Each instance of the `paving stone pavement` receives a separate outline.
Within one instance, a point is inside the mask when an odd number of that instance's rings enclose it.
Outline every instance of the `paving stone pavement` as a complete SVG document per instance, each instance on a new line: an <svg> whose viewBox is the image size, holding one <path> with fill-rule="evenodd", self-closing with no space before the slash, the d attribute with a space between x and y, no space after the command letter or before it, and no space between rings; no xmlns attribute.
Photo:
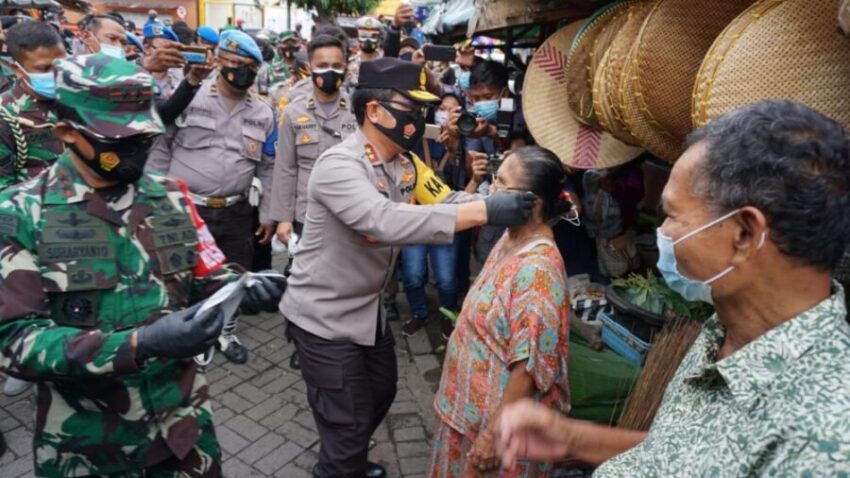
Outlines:
<svg viewBox="0 0 850 478"><path fill-rule="evenodd" d="M212 395L217 435L222 446L225 476L232 478L265 477L308 478L318 452L318 435L306 398L306 388L300 374L287 366L294 347L285 340L281 317L277 314L242 317L238 334L241 341L251 352L246 365L230 364L218 353L207 371ZM398 394L387 418L374 435L377 444L370 452L370 459L385 466L391 478L420 478L425 476L432 432L436 419L431 403L439 378L439 365L429 338L438 336L435 323L408 339L402 337L400 330L401 322L392 322L391 327L396 337L399 372ZM33 456L31 447L34 403L32 391L17 397L0 396L0 431L5 436L9 449L0 460L0 478L32 477ZM403 318L408 313L403 294L398 295Z"/></svg>

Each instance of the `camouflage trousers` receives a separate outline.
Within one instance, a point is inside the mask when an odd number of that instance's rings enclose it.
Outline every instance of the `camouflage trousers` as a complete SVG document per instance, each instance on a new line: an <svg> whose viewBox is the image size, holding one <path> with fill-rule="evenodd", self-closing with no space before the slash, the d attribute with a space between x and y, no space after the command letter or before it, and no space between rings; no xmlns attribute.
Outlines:
<svg viewBox="0 0 850 478"><path fill-rule="evenodd" d="M205 428L203 433L194 447L182 461L174 457L144 469L105 475L94 475L111 478L219 478L221 474L221 450L211 426Z"/></svg>

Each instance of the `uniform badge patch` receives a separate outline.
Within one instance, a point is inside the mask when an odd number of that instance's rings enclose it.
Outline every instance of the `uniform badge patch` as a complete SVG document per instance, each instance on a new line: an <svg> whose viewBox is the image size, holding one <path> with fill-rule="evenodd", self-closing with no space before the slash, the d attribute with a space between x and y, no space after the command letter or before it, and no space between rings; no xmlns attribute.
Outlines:
<svg viewBox="0 0 850 478"><path fill-rule="evenodd" d="M100 165L103 170L108 172L112 170L120 163L120 159L115 153L111 152L103 153L99 156Z"/></svg>
<svg viewBox="0 0 850 478"><path fill-rule="evenodd" d="M405 138L409 138L413 136L416 132L416 126L411 123L406 125L403 130L403 134Z"/></svg>
<svg viewBox="0 0 850 478"><path fill-rule="evenodd" d="M310 143L314 140L313 139L309 134L304 134L301 139L301 144L305 144Z"/></svg>
<svg viewBox="0 0 850 478"><path fill-rule="evenodd" d="M64 300L62 307L62 312L68 323L82 325L88 322L93 312L93 306L91 301L85 297L77 296L71 296Z"/></svg>
<svg viewBox="0 0 850 478"><path fill-rule="evenodd" d="M307 115L303 115L301 116L300 116L296 119L296 123L301 124L305 123L310 121L310 117Z"/></svg>
<svg viewBox="0 0 850 478"><path fill-rule="evenodd" d="M253 154L257 152L259 147L259 142L255 141L250 141L247 146L247 149L249 153Z"/></svg>

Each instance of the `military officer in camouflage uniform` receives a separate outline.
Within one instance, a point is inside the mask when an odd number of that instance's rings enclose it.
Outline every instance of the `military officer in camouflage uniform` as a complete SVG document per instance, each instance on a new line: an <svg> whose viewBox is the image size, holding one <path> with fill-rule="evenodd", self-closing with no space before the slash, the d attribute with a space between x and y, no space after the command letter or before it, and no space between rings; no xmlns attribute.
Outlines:
<svg viewBox="0 0 850 478"><path fill-rule="evenodd" d="M268 243L275 231L269 213L277 133L277 127L272 108L256 95L248 91L253 84L262 60L261 52L252 37L238 30L229 30L221 34L218 52L220 71L213 79L205 82L190 105L169 129L163 141L158 141L151 153L149 167L154 170L185 181L202 216L227 259L251 271L254 255L254 236L259 237L262 243ZM245 363L248 353L233 335L228 334L220 346L228 359L236 363ZM261 189L263 193L258 200L260 227L255 230L253 205L248 200L257 194L251 189Z"/></svg>
<svg viewBox="0 0 850 478"><path fill-rule="evenodd" d="M284 31L279 36L276 43L276 55L272 65L272 71L271 86L288 81L292 75L292 71L296 63L296 54L299 50L299 41L294 31Z"/></svg>
<svg viewBox="0 0 850 478"><path fill-rule="evenodd" d="M0 371L38 383L33 446L36 476L69 477L97 475L187 477L217 477L220 472L220 450L214 432L206 378L191 358L215 342L224 321L220 310L185 309L237 276L238 266L224 266L202 276L196 274L198 236L190 214L191 203L175 180L142 172L152 137L165 129L153 107L153 78L135 65L100 54L63 59L56 63L58 122L54 131L70 148L47 171L0 194L0 323ZM248 293L247 305L264 307L262 295ZM265 283L260 288L274 296L281 292Z"/></svg>
<svg viewBox="0 0 850 478"><path fill-rule="evenodd" d="M53 100L55 96L55 81L53 73L53 61L65 57L62 39L50 25L40 22L28 22L15 25L7 31L7 40L14 63L15 74L19 78L12 90L0 96L0 184L0 190L35 176L53 163L64 150L63 144L53 133L52 128L56 121Z"/></svg>

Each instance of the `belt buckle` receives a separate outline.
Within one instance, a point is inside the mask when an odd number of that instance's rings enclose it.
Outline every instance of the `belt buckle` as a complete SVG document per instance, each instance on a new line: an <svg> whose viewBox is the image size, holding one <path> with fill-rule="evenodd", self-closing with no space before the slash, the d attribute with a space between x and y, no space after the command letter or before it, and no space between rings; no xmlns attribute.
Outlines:
<svg viewBox="0 0 850 478"><path fill-rule="evenodd" d="M211 197L206 199L206 207L216 209L227 207L227 202L226 198L220 197Z"/></svg>

